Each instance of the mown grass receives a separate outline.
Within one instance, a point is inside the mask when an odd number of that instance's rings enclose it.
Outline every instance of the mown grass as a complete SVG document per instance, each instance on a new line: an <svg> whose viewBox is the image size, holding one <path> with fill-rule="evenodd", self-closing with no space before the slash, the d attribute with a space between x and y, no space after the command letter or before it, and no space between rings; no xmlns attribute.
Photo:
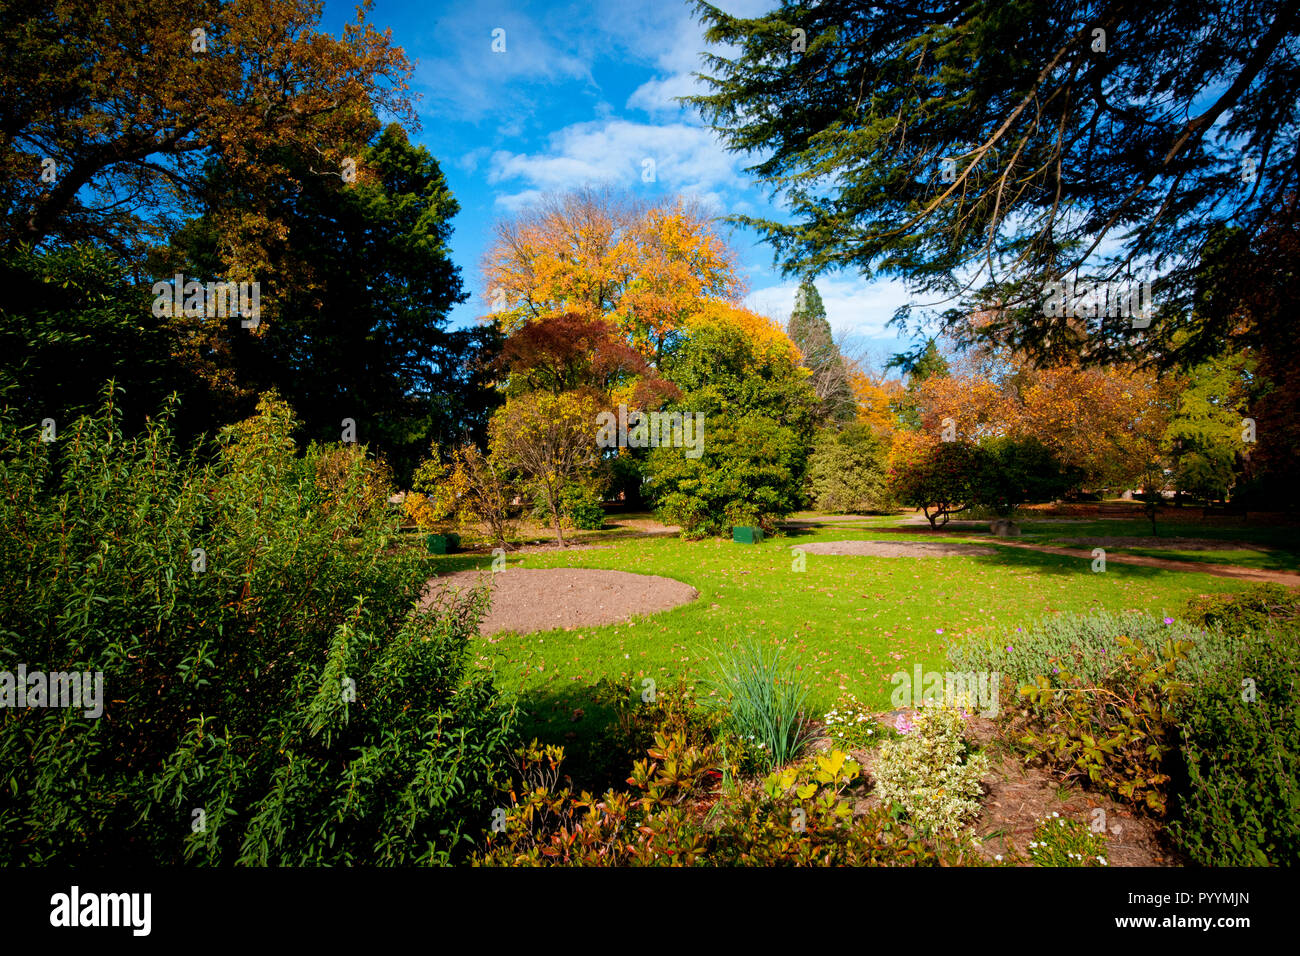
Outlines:
<svg viewBox="0 0 1300 956"><path fill-rule="evenodd" d="M615 625L479 638L474 649L480 666L494 671L499 687L518 693L535 733L563 742L591 735L604 715L591 707L588 688L602 677L632 679L638 687L647 676L666 686L680 676L692 681L709 675L721 650L754 640L783 644L811 678L810 706L820 713L847 690L873 709L888 709L892 674L920 664L926 669L944 670L945 649L954 641L994 632L1008 637L1040 616L1065 611L1136 609L1169 615L1196 594L1239 590L1250 583L1208 575L1110 563L1105 573L1091 573L1091 561L1002 547L980 536L975 540L996 547L996 555L935 558L889 558L807 555L805 570L796 571L791 545L832 540L972 541L972 535L930 534L926 528L900 528L896 517L845 523L773 537L754 547L718 540L686 542L673 537L595 538L599 547L512 555L508 566L600 568L666 576L692 585L701 595L693 604ZM445 572L491 566L489 555L430 556L430 568ZM1110 521L1068 526L1067 536L1134 534L1132 522ZM1037 540L1032 522L1025 536Z"/></svg>

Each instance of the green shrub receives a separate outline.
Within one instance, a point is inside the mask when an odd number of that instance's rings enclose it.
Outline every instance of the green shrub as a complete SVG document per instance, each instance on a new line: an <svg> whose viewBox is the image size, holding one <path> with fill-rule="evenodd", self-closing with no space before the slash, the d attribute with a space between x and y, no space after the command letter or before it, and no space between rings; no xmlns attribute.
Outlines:
<svg viewBox="0 0 1300 956"><path fill-rule="evenodd" d="M922 832L955 835L968 820L979 812L978 799L982 792L980 780L989 770L987 755L970 752L963 735L964 719L955 708L933 707L920 711L913 719L911 729L900 738L881 745L874 767L876 790L883 802L897 805Z"/></svg>
<svg viewBox="0 0 1300 956"><path fill-rule="evenodd" d="M1117 638L1124 635L1147 649L1159 649L1168 639L1191 644L1187 661L1180 665L1182 676L1191 681L1196 673L1221 667L1232 655L1232 642L1218 629L1205 630L1169 618L1138 612L1115 613L1100 611L1080 614L1068 613L1047 616L1002 637L971 639L948 649L947 656L953 671L998 671L1017 688L1044 676L1053 687L1059 683L1059 671L1068 670L1080 681L1098 684L1109 680L1123 660Z"/></svg>
<svg viewBox="0 0 1300 956"><path fill-rule="evenodd" d="M767 650L757 642L740 645L720 658L716 678L710 682L726 709L724 728L743 744L759 766L766 770L784 765L798 756L812 737L812 728L804 709L809 690L806 679L793 660L785 656L780 646Z"/></svg>
<svg viewBox="0 0 1300 956"><path fill-rule="evenodd" d="M1279 584L1267 583L1255 585L1235 594L1219 594L1199 596L1189 599L1181 617L1199 627L1221 627L1229 631L1258 630L1277 624L1285 624L1300 618L1300 594Z"/></svg>
<svg viewBox="0 0 1300 956"><path fill-rule="evenodd" d="M880 511L891 507L886 486L888 446L868 425L856 424L839 429L824 428L816 436L808 465L809 493L812 505L819 511L842 513Z"/></svg>
<svg viewBox="0 0 1300 956"><path fill-rule="evenodd" d="M661 447L650 450L646 470L646 488L663 522L679 525L687 539L730 534L732 526L759 526L770 535L775 529L777 521L798 509L807 450L797 431L757 412L737 415L730 411L709 415L701 457L688 459L680 448Z"/></svg>
<svg viewBox="0 0 1300 956"><path fill-rule="evenodd" d="M396 517L375 505L372 476L360 460L315 447L304 458L294 455L292 412L274 399L262 400L257 416L227 430L208 464L176 454L165 419L124 440L112 400L97 417L80 419L50 444L10 420L0 432L0 670L103 672L103 718L85 717L81 709L4 709L0 714L0 863L49 865L216 864L297 865L441 863L462 854L487 818L511 745L513 712L502 708L490 683L467 672L468 643L485 608L486 594L476 593L415 613L428 571L416 550L396 547Z"/></svg>
<svg viewBox="0 0 1300 956"><path fill-rule="evenodd" d="M897 739L898 733L877 721L874 714L866 708L851 694L846 693L837 700L834 707L822 717L826 732L834 745L846 750L857 751L872 749L888 739Z"/></svg>
<svg viewBox="0 0 1300 956"><path fill-rule="evenodd" d="M582 485L570 485L561 492L561 503L564 515L577 530L600 530L603 526L605 514L600 495L590 488Z"/></svg>
<svg viewBox="0 0 1300 956"><path fill-rule="evenodd" d="M1079 821L1062 818L1058 812L1054 812L1037 824L1028 845L1029 856L1034 865L1053 867L1099 867L1109 865L1106 855L1107 847L1105 838L1091 832L1089 828Z"/></svg>
<svg viewBox="0 0 1300 956"><path fill-rule="evenodd" d="M860 768L842 752L832 752L766 777L762 786L722 795L715 803L706 789L715 772L716 751L694 747L677 738L660 734L649 751L649 760L638 761L629 779L633 792L609 791L600 797L555 789L563 754L556 748L530 747L521 752L523 785L511 794L502 832L489 835L486 851L474 861L483 866L905 866L980 862L959 848L933 844L907 831L880 807L855 817L848 791L857 784ZM713 802L708 823L696 811L701 802Z"/></svg>
<svg viewBox="0 0 1300 956"><path fill-rule="evenodd" d="M1179 666L1191 648L1190 643L1169 639L1156 651L1125 636L1119 636L1119 664L1100 681L1087 680L1063 667L1052 681L1040 675L1035 682L1020 689L1020 696L1032 706L1018 741L1065 781L1083 780L1127 802L1162 816L1167 812L1170 778L1167 759L1176 746L1175 720L1180 699L1186 695L1190 684L1178 676Z"/></svg>
<svg viewBox="0 0 1300 956"><path fill-rule="evenodd" d="M1193 861L1207 866L1300 865L1300 697L1300 636L1293 632L1241 637L1232 663L1209 675L1193 689L1193 699L1179 725L1187 779L1182 791L1178 816L1169 829L1180 847Z"/></svg>

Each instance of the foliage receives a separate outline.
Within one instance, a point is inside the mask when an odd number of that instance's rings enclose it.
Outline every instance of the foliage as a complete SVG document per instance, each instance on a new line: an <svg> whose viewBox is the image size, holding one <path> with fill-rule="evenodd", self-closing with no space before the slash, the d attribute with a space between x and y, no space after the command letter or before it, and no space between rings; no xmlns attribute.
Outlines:
<svg viewBox="0 0 1300 956"><path fill-rule="evenodd" d="M434 502L434 515L454 517L462 528L470 529L480 524L486 525L492 542L504 547L514 535L518 522L517 508L512 504L519 488L496 453L485 454L476 446L467 444L454 450Z"/></svg>
<svg viewBox="0 0 1300 956"><path fill-rule="evenodd" d="M1179 492L1207 501L1226 500L1234 482L1237 456L1245 450L1242 440L1242 421L1248 396L1245 384L1254 377L1255 358L1243 351L1213 357L1190 369L1179 383L1176 408L1170 417L1162 442L1173 463L1175 486Z"/></svg>
<svg viewBox="0 0 1300 956"><path fill-rule="evenodd" d="M155 413L169 393L175 391L199 405L213 400L208 388L174 356L184 335L175 319L153 317L147 292L133 284L127 270L102 249L85 243L36 251L27 245L9 251L0 264L0 350L6 357L0 368L0 402L15 409L25 423L52 418L58 430L66 429L79 414L96 409L107 381L114 380L121 391L123 423L128 432L141 428L146 417ZM185 438L190 438L198 427L186 401L184 420L173 423Z"/></svg>
<svg viewBox="0 0 1300 956"><path fill-rule="evenodd" d="M809 486L813 505L817 510L840 513L887 510L890 504L886 484L889 446L866 424L851 424L839 430L823 429L816 436L808 464Z"/></svg>
<svg viewBox="0 0 1300 956"><path fill-rule="evenodd" d="M1042 307L1042 283L1093 266L1106 278L1123 277L1127 263L1161 263L1158 301L1190 302L1197 254L1217 226L1232 221L1253 239L1273 211L1291 205L1290 145L1273 161L1278 144L1296 142L1299 72L1290 42L1298 16L1205 2L1153 12L1141 5L1112 8L1100 20L1094 5L961 1L920 17L909 7L840 0L786 2L755 17L734 16L703 0L697 6L709 42L724 51L706 58L707 91L689 98L730 149L753 156L752 173L790 206L780 221L735 215L733 221L755 228L771 242L787 275L847 269L906 278L933 301L966 295L941 316L947 329L974 338L1006 342L1048 359L1081 354L1102 363L1146 347L1126 318L1050 316ZM1185 310L1169 307L1156 324L1183 325ZM1248 181L1241 159L1260 156ZM1222 93L1203 103L1206 86ZM966 293L979 278L989 286Z"/></svg>
<svg viewBox="0 0 1300 956"><path fill-rule="evenodd" d="M886 741L879 749L874 767L876 790L883 802L897 805L922 832L942 832L955 835L969 818L979 812L978 798L982 792L980 780L989 770L987 755L971 752L963 737L964 717L955 707L927 707L914 716L910 729L897 740Z"/></svg>
<svg viewBox="0 0 1300 956"><path fill-rule="evenodd" d="M860 778L860 767L839 750L820 755L802 765L769 775L760 787L723 797L714 804L710 822L700 821L696 807L710 797L702 788L713 776L709 768L711 753L684 743L680 738L659 734L649 751L650 761L638 761L628 782L634 793L608 791L601 798L554 789L562 756L557 749L533 747L523 754L522 776L535 783L513 798L501 833L491 835L484 853L474 862L487 866L792 866L934 865L970 862L961 849L929 843L908 833L879 807L855 818L848 792Z"/></svg>
<svg viewBox="0 0 1300 956"><path fill-rule="evenodd" d="M874 714L867 709L851 694L846 693L837 700L833 708L822 717L825 729L834 746L849 751L860 751L874 748L884 741L899 736L891 728L878 722Z"/></svg>
<svg viewBox="0 0 1300 956"><path fill-rule="evenodd" d="M239 266L255 274L267 258L260 242L278 233L284 208L273 198L287 179L306 187L308 170L264 161L271 148L317 157L317 165L337 174L350 146L367 140L377 113L415 120L405 88L412 67L401 49L359 15L337 37L320 29L321 6L260 0L210 3L201 12L186 5L160 6L144 14L134 0L97 0L83 4L5 5L2 61L6 136L0 154L0 244L90 239L112 250L137 252L160 235L155 225L207 196L202 173L216 163L242 172L248 189L239 208L221 223L229 256L223 275ZM38 175L46 156L56 163L53 185ZM202 50L192 32L200 22L204 31Z"/></svg>
<svg viewBox="0 0 1300 956"><path fill-rule="evenodd" d="M103 717L86 717L81 709L5 708L0 718L1 832L22 838L2 842L0 853L9 865L199 864L316 865L440 863L464 852L468 822L485 817L511 744L513 717L485 678L468 671L468 644L485 610L485 591L416 611L429 573L422 557L394 545L396 522L373 502L367 469L357 462L335 471L320 446L296 456L291 410L267 396L255 417L227 430L209 465L178 454L164 419L126 439L112 398L96 417L79 419L50 444L10 419L0 431L0 601L6 612L0 639L0 670L101 672Z"/></svg>
<svg viewBox="0 0 1300 956"><path fill-rule="evenodd" d="M340 444L329 446L313 445L308 449L306 457L316 462L316 481L321 509L327 513L334 508L345 508L356 514L359 522L379 521L388 512L388 501L392 491L392 473L383 457L370 456L365 447L354 444Z"/></svg>
<svg viewBox="0 0 1300 956"><path fill-rule="evenodd" d="M545 314L522 324L506 338L495 366L509 375L509 392L544 390L557 394L589 387L608 394L632 380L657 377L639 353L628 344L615 324L602 316L575 312Z"/></svg>
<svg viewBox="0 0 1300 956"><path fill-rule="evenodd" d="M558 395L539 391L510 398L494 415L489 427L492 456L505 468L516 472L541 491L547 504L560 547L564 547L561 494L565 488L588 478L597 464L596 419L601 403L599 397L587 391L565 392Z"/></svg>
<svg viewBox="0 0 1300 956"><path fill-rule="evenodd" d="M647 362L656 366L674 347L688 316L707 298L734 298L740 287L733 255L718 235L710 217L681 199L650 205L626 196L589 189L548 197L511 220L498 224L494 242L486 255L485 287L494 291L503 307L496 316L504 332L512 333L525 323L570 311L608 321Z"/></svg>
<svg viewBox="0 0 1300 956"><path fill-rule="evenodd" d="M1300 618L1300 599L1293 590L1275 583L1263 583L1234 594L1202 595L1189 599L1181 616L1196 626L1207 628L1218 627L1234 632L1266 629L1271 625L1284 624Z"/></svg>
<svg viewBox="0 0 1300 956"><path fill-rule="evenodd" d="M1095 611L1086 613L1061 613L1043 617L1024 627L1018 627L1007 636L965 640L946 651L949 664L956 671L996 671L1018 688L1044 675L1053 685L1060 683L1053 669L1066 670L1082 681L1099 684L1122 680L1125 663L1117 639L1121 635L1150 650L1160 649L1168 639L1191 645L1188 662L1179 671L1189 681L1226 663L1233 651L1221 632L1190 625L1149 613Z"/></svg>
<svg viewBox="0 0 1300 956"><path fill-rule="evenodd" d="M921 508L933 529L937 523L946 524L951 515L965 508L972 500L977 463L975 447L969 443L960 441L942 441L926 433L901 431L895 434L889 455L888 488L891 494L904 505Z"/></svg>
<svg viewBox="0 0 1300 956"><path fill-rule="evenodd" d="M853 420L856 414L856 401L850 384L848 366L833 338L822 301L814 283L806 278L797 290L795 307L787 324L786 333L802 354L802 365L810 371L810 379L819 403L819 419L823 421L843 422Z"/></svg>
<svg viewBox="0 0 1300 956"><path fill-rule="evenodd" d="M1106 856L1107 846L1105 838L1091 832L1081 821L1062 819L1057 811L1037 823L1028 846L1030 859L1036 866L1059 867L1095 867L1109 865Z"/></svg>
<svg viewBox="0 0 1300 956"><path fill-rule="evenodd" d="M1010 516L1022 503L1049 501L1057 498L1079 483L1079 472L1063 469L1052 452L1035 438L992 437L981 441L977 447L975 467L970 495L971 503L986 507L1003 516Z"/></svg>
<svg viewBox="0 0 1300 956"><path fill-rule="evenodd" d="M724 726L733 736L744 742L759 767L769 769L783 766L798 756L812 738L813 733L806 705L809 689L807 680L797 664L778 645L769 651L755 642L738 645L719 658L715 675L709 682L726 711Z"/></svg>
<svg viewBox="0 0 1300 956"><path fill-rule="evenodd" d="M358 169L354 181L308 173L322 162L317 150L290 156L279 148L258 162L291 168L303 182L285 179L274 204L284 222L282 234L264 240L271 260L250 277L260 281L264 315L256 331L240 328L238 319L193 322L195 365L207 355L237 394L276 388L295 407L307 438L336 441L343 418L355 422L358 437L384 453L403 483L430 442L446 443L465 435L480 437L496 398L486 366L497 336L492 328L447 329L449 310L466 299L460 272L450 259L451 223L459 209L437 160L394 123L349 151ZM176 273L210 278L223 274L222 259L230 236L219 226L226 206L237 208L248 196L247 169L214 172L214 212L181 228L154 268L166 279Z"/></svg>
<svg viewBox="0 0 1300 956"><path fill-rule="evenodd" d="M666 366L666 374L684 393L670 409L704 415L703 449L699 457L686 458L682 448L653 448L646 462L647 492L665 521L680 524L686 537L728 533L735 525L759 525L770 533L778 519L796 510L806 467L814 397L805 372L795 364L797 352L784 333L757 315L722 304L695 316L689 335Z"/></svg>
<svg viewBox="0 0 1300 956"><path fill-rule="evenodd" d="M1187 780L1180 793L1179 810L1169 829L1181 849L1197 864L1209 866L1294 865L1300 862L1300 786L1295 769L1300 765L1300 712L1295 691L1300 677L1300 643L1294 630L1242 637L1232 660L1195 685L1192 701L1179 725Z"/></svg>
<svg viewBox="0 0 1300 956"><path fill-rule="evenodd" d="M1166 757L1176 749L1175 719L1178 699L1187 693L1190 685L1177 675L1178 663L1186 659L1192 643L1168 638L1159 650L1151 650L1121 634L1117 639L1122 659L1116 673L1101 682L1083 680L1062 666L1054 682L1040 675L1034 684L1021 687L1020 693L1035 709L1037 717L1018 739L1065 780L1083 779L1122 800L1162 816L1167 812L1170 776L1166 771Z"/></svg>

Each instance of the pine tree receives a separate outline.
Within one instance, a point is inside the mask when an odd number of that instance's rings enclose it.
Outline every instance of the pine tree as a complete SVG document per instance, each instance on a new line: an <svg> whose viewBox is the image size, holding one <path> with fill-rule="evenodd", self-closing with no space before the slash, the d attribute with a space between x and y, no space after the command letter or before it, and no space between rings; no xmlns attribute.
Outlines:
<svg viewBox="0 0 1300 956"><path fill-rule="evenodd" d="M801 283L796 296L795 306L787 325L787 334L803 354L803 365L812 372L812 383L820 403L820 417L825 421L849 422L856 416L856 407L845 362L839 348L835 343L822 300L812 280L806 278Z"/></svg>

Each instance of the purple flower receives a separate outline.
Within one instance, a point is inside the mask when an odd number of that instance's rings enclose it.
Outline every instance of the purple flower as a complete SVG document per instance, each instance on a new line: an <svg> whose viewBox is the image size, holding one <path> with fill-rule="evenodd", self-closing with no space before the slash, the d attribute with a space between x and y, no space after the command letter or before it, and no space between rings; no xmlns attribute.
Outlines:
<svg viewBox="0 0 1300 956"><path fill-rule="evenodd" d="M913 729L913 725L905 714L899 714L895 721L895 728L901 733L905 734L909 732Z"/></svg>
<svg viewBox="0 0 1300 956"><path fill-rule="evenodd" d="M1005 649L1008 653L1012 651L1012 647L1011 645L1007 645Z"/></svg>
<svg viewBox="0 0 1300 956"><path fill-rule="evenodd" d="M942 634L943 633L943 629L939 628L940 629L936 629L936 633L938 634Z"/></svg>
<svg viewBox="0 0 1300 956"><path fill-rule="evenodd" d="M1174 619L1170 617L1166 617L1162 620L1166 625L1174 623Z"/></svg>
<svg viewBox="0 0 1300 956"><path fill-rule="evenodd" d="M1053 673L1055 674L1059 674L1060 672L1058 667L1053 667Z"/></svg>

